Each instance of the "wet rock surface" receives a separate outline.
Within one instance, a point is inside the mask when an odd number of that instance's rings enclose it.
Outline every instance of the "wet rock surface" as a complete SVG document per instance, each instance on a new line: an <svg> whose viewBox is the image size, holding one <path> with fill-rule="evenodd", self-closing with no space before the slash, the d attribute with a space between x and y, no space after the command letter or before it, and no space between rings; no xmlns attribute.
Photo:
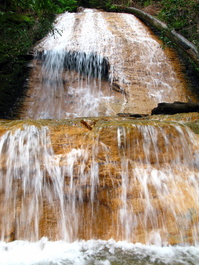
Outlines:
<svg viewBox="0 0 199 265"><path fill-rule="evenodd" d="M35 51L39 56L34 59L29 81L27 95L24 100L19 117L23 119L30 118L37 119L56 118L70 118L84 116L91 116L114 115L118 113L131 113L150 114L152 109L160 102L183 101L194 100L183 77L180 63L172 50L162 48L162 44L145 25L131 14L109 13L85 9L79 13L69 13L58 17L55 26L57 31L55 35L46 37L35 47Z"/></svg>
<svg viewBox="0 0 199 265"><path fill-rule="evenodd" d="M51 240L62 240L71 241L83 239L125 240L135 243L155 244L157 236L163 244L193 243L198 236L199 208L198 180L199 176L198 113L186 114L179 114L174 117L149 114L158 102L175 100L186 101L190 96L178 67L178 62L172 52L163 51L159 42L141 22L130 15L82 10L75 14L68 13L57 18L57 35L47 37L34 49L40 54L33 60L28 91L21 110L20 118L32 120L0 121L0 172L2 176L0 180L0 236L2 240L9 241L18 239L36 241L45 235Z"/></svg>
<svg viewBox="0 0 199 265"><path fill-rule="evenodd" d="M43 236L47 236L52 240L58 240L63 239L71 241L81 239L99 238L103 239L128 240L132 242L153 243L153 235L159 235L162 241L170 244L187 243L192 243L194 239L194 233L198 234L197 225L199 219L198 212L199 212L197 183L198 173L198 136L182 124L193 122L197 126L199 119L199 113L174 115L172 119L180 122L169 121L169 116L161 117L157 115L138 118L117 117L85 118L70 120L13 121L0 123L0 144L5 147L1 151L0 171L5 173L1 181L0 196L0 229L1 237L7 241L19 239L37 240Z"/></svg>

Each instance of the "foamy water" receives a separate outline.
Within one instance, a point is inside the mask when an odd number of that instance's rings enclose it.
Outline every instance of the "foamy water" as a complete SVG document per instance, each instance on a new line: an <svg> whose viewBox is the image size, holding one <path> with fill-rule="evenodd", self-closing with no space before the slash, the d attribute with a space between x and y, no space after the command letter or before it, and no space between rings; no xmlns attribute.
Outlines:
<svg viewBox="0 0 199 265"><path fill-rule="evenodd" d="M78 241L69 244L63 241L51 242L46 238L42 238L40 241L33 243L25 241L15 241L10 243L0 242L0 265L141 265L189 265L195 265L199 264L199 248L191 246L183 247L177 246L173 246L158 247L153 245L149 246L140 244L133 244L123 241L117 242L113 240L106 241L100 240Z"/></svg>

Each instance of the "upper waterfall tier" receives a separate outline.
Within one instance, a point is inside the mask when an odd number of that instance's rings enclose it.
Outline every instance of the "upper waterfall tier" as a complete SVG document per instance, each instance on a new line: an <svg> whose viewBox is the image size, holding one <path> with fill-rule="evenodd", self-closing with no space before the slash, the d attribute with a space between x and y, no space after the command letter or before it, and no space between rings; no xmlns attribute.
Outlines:
<svg viewBox="0 0 199 265"><path fill-rule="evenodd" d="M161 101L188 101L192 95L185 89L185 84L180 73L181 69L177 67L179 63L172 52L167 49L163 50L162 45L147 27L135 17L133 15L117 13L109 13L86 9L80 13L66 13L57 17L54 27L54 34L50 34L39 43L35 48L35 58L32 64L33 66L28 83L29 88L21 110L20 118L31 118L36 119L45 118L68 118L84 116L114 115L119 112L148 113Z"/></svg>

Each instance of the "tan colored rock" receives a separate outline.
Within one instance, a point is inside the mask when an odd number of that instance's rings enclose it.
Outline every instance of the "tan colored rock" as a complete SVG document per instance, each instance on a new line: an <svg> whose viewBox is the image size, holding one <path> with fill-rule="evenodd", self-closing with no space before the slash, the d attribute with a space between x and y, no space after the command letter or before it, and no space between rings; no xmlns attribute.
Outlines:
<svg viewBox="0 0 199 265"><path fill-rule="evenodd" d="M199 174L194 157L199 153L198 136L180 125L167 122L154 122L151 117L138 119L111 118L107 117L103 120L95 118L95 122L86 121L93 125L92 130L85 128L80 119L69 121L38 121L16 122L5 125L5 123L0 124L2 135L0 141L7 130L11 130L10 140L15 136L17 127L23 128L22 124L29 126L38 126L38 135L43 127L48 126L47 143L40 150L40 156L36 164L26 164L25 169L21 164L20 156L16 154L16 161L12 163L12 168L8 169L8 161L11 157L7 150L9 143L4 148L5 158L0 162L2 178L0 188L0 232L2 240L9 241L20 239L37 240L43 236L47 236L52 240L64 239L71 241L79 239L106 239L127 240L131 242L154 243L155 234L159 234L163 243L175 244L180 243L191 243L198 235L199 208L197 179ZM13 168L18 171L18 179L9 174ZM43 149L52 147L54 151L45 153ZM25 148L32 143L25 142L20 148ZM31 166L27 177L26 170L29 165ZM10 186L6 186L8 176ZM180 116L187 119L187 114ZM35 172L42 174L39 178ZM192 115L196 120L196 114ZM178 120L178 115L174 116Z"/></svg>

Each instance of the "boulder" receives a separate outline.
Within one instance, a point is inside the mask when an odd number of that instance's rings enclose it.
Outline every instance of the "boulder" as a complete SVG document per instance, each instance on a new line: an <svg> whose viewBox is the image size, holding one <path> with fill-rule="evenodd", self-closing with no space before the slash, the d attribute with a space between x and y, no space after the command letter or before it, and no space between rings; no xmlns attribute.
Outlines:
<svg viewBox="0 0 199 265"><path fill-rule="evenodd" d="M80 5L77 9L78 14L79 13L84 11L84 8L81 6Z"/></svg>
<svg viewBox="0 0 199 265"><path fill-rule="evenodd" d="M195 103L191 102L188 103L176 101L172 103L167 103L165 102L159 103L157 107L153 109L151 113L152 115L163 114L169 114L184 113L195 112L199 112L199 103Z"/></svg>

